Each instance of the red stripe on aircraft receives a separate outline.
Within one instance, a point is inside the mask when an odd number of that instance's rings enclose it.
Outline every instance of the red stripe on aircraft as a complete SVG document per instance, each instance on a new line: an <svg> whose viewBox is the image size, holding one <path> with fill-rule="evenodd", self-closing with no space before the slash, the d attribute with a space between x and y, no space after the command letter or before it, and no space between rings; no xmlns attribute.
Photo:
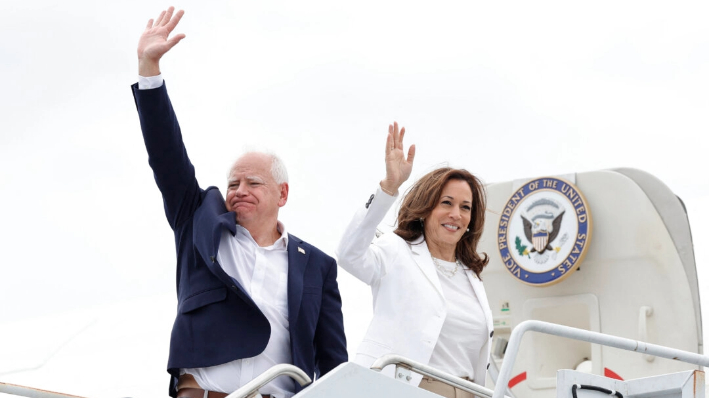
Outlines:
<svg viewBox="0 0 709 398"><path fill-rule="evenodd" d="M604 368L604 376L607 377L623 381L623 378L622 378L616 373L607 368Z"/></svg>
<svg viewBox="0 0 709 398"><path fill-rule="evenodd" d="M526 380L527 377L527 373L525 372L522 373L514 377L509 381L508 386L510 388L511 388L523 381Z"/></svg>

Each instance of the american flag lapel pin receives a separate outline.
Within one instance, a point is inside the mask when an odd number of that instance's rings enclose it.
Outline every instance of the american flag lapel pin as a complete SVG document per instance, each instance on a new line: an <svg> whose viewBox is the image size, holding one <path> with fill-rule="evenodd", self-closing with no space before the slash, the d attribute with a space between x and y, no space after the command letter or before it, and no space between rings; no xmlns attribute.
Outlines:
<svg viewBox="0 0 709 398"><path fill-rule="evenodd" d="M298 247L298 252L299 252L303 254L305 254L305 250L300 247Z"/></svg>

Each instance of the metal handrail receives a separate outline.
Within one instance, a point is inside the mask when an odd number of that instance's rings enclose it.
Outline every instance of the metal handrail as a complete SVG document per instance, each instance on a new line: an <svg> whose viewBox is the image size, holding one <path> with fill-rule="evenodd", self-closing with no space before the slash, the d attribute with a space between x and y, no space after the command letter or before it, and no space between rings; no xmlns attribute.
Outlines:
<svg viewBox="0 0 709 398"><path fill-rule="evenodd" d="M35 388L12 384L0 382L0 393L13 395L26 397L31 398L82 398L77 396L68 394L54 392Z"/></svg>
<svg viewBox="0 0 709 398"><path fill-rule="evenodd" d="M500 370L497 365L491 353L489 359L488 374L493 382L494 385L497 385ZM504 392L511 398L517 398L514 394L510 389L508 385Z"/></svg>
<svg viewBox="0 0 709 398"><path fill-rule="evenodd" d="M533 320L527 320L516 326L512 331L507 347L502 365L492 398L503 398L505 389L509 381L523 335L528 331L533 331L612 347L680 361L702 366L709 366L709 356L707 356L630 339L623 338L571 327Z"/></svg>
<svg viewBox="0 0 709 398"><path fill-rule="evenodd" d="M422 375L430 377L457 388L482 397L492 398L493 394L492 390L429 366L402 356L394 354L387 354L377 359L371 367L371 370L380 371L385 367L389 365L395 365L400 366Z"/></svg>
<svg viewBox="0 0 709 398"><path fill-rule="evenodd" d="M302 386L306 386L312 382L311 378L302 370L294 365L286 364L279 364L270 368L243 386L227 396L226 398L250 398L254 397L258 394L259 389L279 376L285 375L291 377Z"/></svg>

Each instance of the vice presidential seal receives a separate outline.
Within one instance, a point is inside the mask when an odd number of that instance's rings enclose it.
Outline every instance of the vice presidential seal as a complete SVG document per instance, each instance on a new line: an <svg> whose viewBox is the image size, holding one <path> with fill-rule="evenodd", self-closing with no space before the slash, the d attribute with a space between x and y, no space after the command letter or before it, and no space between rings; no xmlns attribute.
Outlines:
<svg viewBox="0 0 709 398"><path fill-rule="evenodd" d="M524 283L536 286L543 286L558 282L576 270L585 256L591 236L591 215L586 200L576 186L567 181L552 177L545 177L529 181L515 191L506 204L500 217L497 240L498 248L505 266L512 275Z"/></svg>

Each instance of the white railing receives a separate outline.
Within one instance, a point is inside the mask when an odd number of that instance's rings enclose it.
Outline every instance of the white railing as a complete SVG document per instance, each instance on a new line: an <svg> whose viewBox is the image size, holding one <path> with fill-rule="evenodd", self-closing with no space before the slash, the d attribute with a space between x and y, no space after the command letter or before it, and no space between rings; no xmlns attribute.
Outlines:
<svg viewBox="0 0 709 398"><path fill-rule="evenodd" d="M377 359L371 367L371 370L380 371L385 367L389 365L394 365L407 369L424 376L430 377L462 390L475 394L482 397L491 398L494 391L469 381L429 366L399 355L393 354L388 354Z"/></svg>
<svg viewBox="0 0 709 398"><path fill-rule="evenodd" d="M306 386L312 382L311 378L306 373L296 366L288 364L279 364L270 368L234 392L228 395L226 398L251 398L257 396L259 389L277 377L284 375L292 378L302 386Z"/></svg>
<svg viewBox="0 0 709 398"><path fill-rule="evenodd" d="M522 338L525 332L531 331L568 338L621 349L659 357L671 359L702 366L709 366L709 357L694 353L619 337L535 320L527 320L516 326L512 331L492 398L503 398L505 390L510 378Z"/></svg>
<svg viewBox="0 0 709 398"><path fill-rule="evenodd" d="M0 393L9 394L13 395L26 397L31 398L82 398L74 395L66 394L43 390L35 388L12 384L0 382Z"/></svg>

